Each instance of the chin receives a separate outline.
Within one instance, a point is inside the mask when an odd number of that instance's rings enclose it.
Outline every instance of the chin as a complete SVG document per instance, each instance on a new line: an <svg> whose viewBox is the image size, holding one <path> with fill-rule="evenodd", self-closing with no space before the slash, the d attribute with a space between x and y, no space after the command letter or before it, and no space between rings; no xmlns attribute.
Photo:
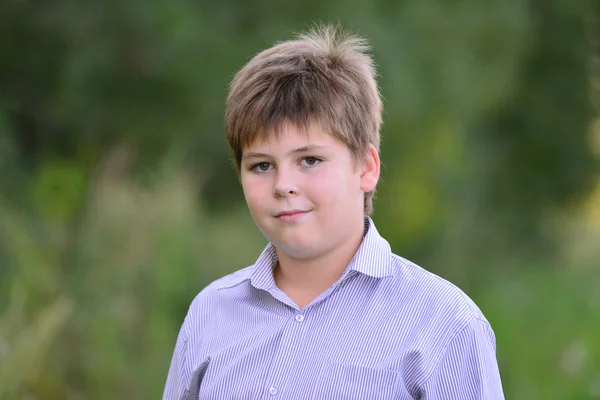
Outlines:
<svg viewBox="0 0 600 400"><path fill-rule="evenodd" d="M276 247L279 252L283 253L288 257L292 259L301 260L306 260L311 259L316 257L318 253L314 251L314 249L293 248L287 247Z"/></svg>
<svg viewBox="0 0 600 400"><path fill-rule="evenodd" d="M309 225L305 225L303 220L297 224L293 223L283 225L276 221L266 221L258 227L267 240L273 244L277 249L294 258L310 258L312 254L318 252L318 249L322 247L322 240L319 240L317 232Z"/></svg>
<svg viewBox="0 0 600 400"><path fill-rule="evenodd" d="M292 243L285 241L272 241L273 245L281 252L292 258L299 259L308 259L313 258L319 255L323 247L313 241L300 242L296 241Z"/></svg>

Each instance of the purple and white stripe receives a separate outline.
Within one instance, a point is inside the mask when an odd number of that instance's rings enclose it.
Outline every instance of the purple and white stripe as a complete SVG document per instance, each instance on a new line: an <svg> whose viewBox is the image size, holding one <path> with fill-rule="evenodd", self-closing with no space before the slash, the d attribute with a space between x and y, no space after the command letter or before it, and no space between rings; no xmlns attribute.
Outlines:
<svg viewBox="0 0 600 400"><path fill-rule="evenodd" d="M288 400L385 399L504 399L495 352L495 337L490 325L476 305L459 289L443 279L392 253L389 244L378 233L371 219L366 218L368 230L360 248L341 279L304 309L300 309L275 284L271 270L277 261L274 248L269 244L254 265L217 280L205 288L192 303L179 334L164 393L163 400L284 399Z"/></svg>

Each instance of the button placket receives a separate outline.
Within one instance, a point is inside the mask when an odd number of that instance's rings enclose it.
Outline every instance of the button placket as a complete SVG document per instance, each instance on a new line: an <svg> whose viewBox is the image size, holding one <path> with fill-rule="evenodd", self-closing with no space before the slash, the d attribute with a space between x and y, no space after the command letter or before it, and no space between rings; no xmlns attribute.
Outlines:
<svg viewBox="0 0 600 400"><path fill-rule="evenodd" d="M294 361L302 351L302 345L306 331L306 327L304 323L305 315L300 312L301 311L297 309L290 315L293 319L287 323L280 341L280 345L272 363L267 381L269 386L267 385L268 397L272 398L279 397L283 390L283 386L288 379L295 365Z"/></svg>

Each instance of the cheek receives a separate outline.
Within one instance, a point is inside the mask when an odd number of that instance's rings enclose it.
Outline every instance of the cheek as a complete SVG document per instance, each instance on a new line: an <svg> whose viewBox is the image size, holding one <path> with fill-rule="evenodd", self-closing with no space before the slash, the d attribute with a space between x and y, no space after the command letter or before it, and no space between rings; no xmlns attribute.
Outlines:
<svg viewBox="0 0 600 400"><path fill-rule="evenodd" d="M350 195L360 192L359 179L342 168L331 168L321 172L318 177L313 177L310 182L309 186L312 190L314 194L319 196L324 202L333 204L337 207L342 201L348 201Z"/></svg>
<svg viewBox="0 0 600 400"><path fill-rule="evenodd" d="M264 199L269 193L268 189L268 185L265 179L259 179L258 177L250 176L242 179L242 187L245 199L251 209L261 205L264 204Z"/></svg>

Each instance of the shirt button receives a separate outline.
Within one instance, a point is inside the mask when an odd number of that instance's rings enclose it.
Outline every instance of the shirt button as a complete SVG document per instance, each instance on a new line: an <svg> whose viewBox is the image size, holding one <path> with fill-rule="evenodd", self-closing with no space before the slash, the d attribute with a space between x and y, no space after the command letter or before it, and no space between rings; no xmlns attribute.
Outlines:
<svg viewBox="0 0 600 400"><path fill-rule="evenodd" d="M304 316L302 314L298 314L295 316L295 320L298 322L302 322L304 320Z"/></svg>
<svg viewBox="0 0 600 400"><path fill-rule="evenodd" d="M278 392L277 388L273 387L270 387L269 392L270 394L274 396L274 394L275 396Z"/></svg>

